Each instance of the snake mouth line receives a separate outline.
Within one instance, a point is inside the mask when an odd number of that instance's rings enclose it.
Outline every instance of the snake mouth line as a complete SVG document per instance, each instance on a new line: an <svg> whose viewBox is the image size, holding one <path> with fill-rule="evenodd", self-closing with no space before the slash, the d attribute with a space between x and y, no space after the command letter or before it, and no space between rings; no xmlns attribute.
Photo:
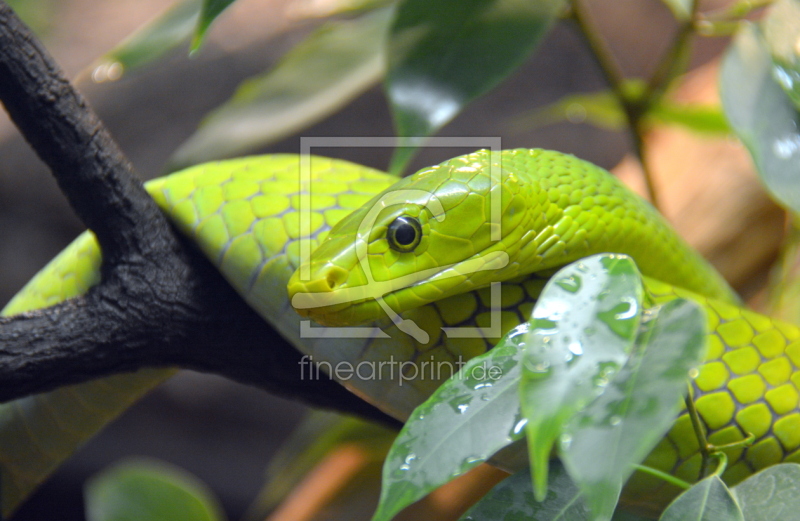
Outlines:
<svg viewBox="0 0 800 521"><path fill-rule="evenodd" d="M324 325L353 325L350 320L342 320L345 311L368 301L377 301L388 295L395 294L440 276L439 280L462 276L477 272L501 269L509 264L510 258L506 252L496 251L483 256L468 259L459 263L431 268L385 281L372 280L368 283L360 286L343 288L327 291L300 291L292 292L291 303L301 316L310 317ZM360 322L368 322L381 317L375 316L365 316ZM301 290L315 281L309 281L309 283L298 283ZM399 313L407 310L392 310ZM376 305L376 310L383 308Z"/></svg>

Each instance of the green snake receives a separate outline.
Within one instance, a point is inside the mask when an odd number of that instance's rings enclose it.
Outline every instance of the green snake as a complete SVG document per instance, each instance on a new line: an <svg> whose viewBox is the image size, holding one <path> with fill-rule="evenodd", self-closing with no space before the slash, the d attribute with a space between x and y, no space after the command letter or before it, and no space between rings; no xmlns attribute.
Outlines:
<svg viewBox="0 0 800 521"><path fill-rule="evenodd" d="M709 321L709 349L699 375L692 381L694 401L712 444L723 445L755 435L752 446L728 451L729 463L723 479L734 484L757 470L782 461L800 461L800 370L800 329L741 308L734 293L713 269L679 238L657 212L602 169L577 158L552 151L522 149L499 152L478 151L423 170L401 180L375 170L339 160L291 155L253 157L200 165L147 183L147 190L176 226L195 242L251 306L310 359L338 376L344 385L398 419L404 419L445 379L410 373L408 363L461 362L489 350L503 334L529 317L537 297L552 270L593 253L611 252L631 254L646 278L647 289L661 300L687 295L704 305ZM136 398L172 372L161 370L107 378L7 404L0 411L0 447L15 447L0 463L5 513L75 447ZM5 316L46 306L80 294L99 281L100 251L92 235L86 231L47 266L2 310ZM684 412L644 463L691 482L700 476L701 456L688 414ZM626 501L644 508L660 506L678 490L654 477L636 474L626 489ZM336 374L336 367L374 367L389 360L395 370L372 379ZM492 282L501 282L499 323L492 322ZM462 337L448 329L483 328L484 334Z"/></svg>

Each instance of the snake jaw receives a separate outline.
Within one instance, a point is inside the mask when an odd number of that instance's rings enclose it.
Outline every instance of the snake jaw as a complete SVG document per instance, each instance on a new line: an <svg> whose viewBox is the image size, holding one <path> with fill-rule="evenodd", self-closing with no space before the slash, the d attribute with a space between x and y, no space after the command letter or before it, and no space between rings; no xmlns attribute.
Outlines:
<svg viewBox="0 0 800 521"><path fill-rule="evenodd" d="M452 265L442 266L416 272L384 281L371 281L362 285L338 287L330 282L347 274L346 270L329 263L316 272L311 281L301 281L295 273L288 287L291 304L300 315L326 326L352 326L385 319L390 312L396 315L433 302L447 296L486 286L492 282L510 278L517 273L505 251L491 251L485 254L478 254Z"/></svg>

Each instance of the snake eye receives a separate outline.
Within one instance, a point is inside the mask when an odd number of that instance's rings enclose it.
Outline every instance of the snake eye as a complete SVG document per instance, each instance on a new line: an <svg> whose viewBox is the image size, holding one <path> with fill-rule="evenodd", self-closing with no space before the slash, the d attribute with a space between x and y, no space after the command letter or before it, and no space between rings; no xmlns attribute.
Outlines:
<svg viewBox="0 0 800 521"><path fill-rule="evenodd" d="M422 236L422 229L418 220L414 218L406 216L397 217L388 227L387 232L387 240L391 249L403 253L413 251L420 243Z"/></svg>

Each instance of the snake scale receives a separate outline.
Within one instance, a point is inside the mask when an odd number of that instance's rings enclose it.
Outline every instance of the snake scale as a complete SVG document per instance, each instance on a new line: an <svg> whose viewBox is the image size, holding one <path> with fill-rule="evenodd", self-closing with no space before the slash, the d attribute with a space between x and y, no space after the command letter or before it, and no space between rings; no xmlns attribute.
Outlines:
<svg viewBox="0 0 800 521"><path fill-rule="evenodd" d="M181 231L193 239L249 304L313 361L330 368L395 361L393 368L462 361L487 351L500 336L464 338L443 334L443 328L490 326L492 319L490 282L500 281L500 333L506 332L528 317L548 275L557 267L594 253L611 252L631 254L646 277L647 289L661 301L683 295L701 303L709 318L709 348L698 376L692 382L694 401L712 444L723 445L754 435L753 445L728 451L729 465L723 478L734 484L757 470L782 461L800 462L800 329L744 309L721 277L674 233L652 207L634 195L605 170L574 157L552 151L521 149L493 153L480 151L452 159L399 181L384 173L344 161L312 156L305 163L296 155L258 156L201 165L147 183L148 192ZM17 446L19 456L1 462L3 497L24 495L65 456L47 457L47 431L35 431L42 422L79 432L52 452L66 452L101 425L93 400L108 418L170 373L156 370L83 384L3 406L1 426L14 417L29 421L30 432L0 432L0 444ZM79 294L99 280L100 251L92 235L87 231L47 266L2 310L5 316L46 306ZM449 375L395 370L375 378L341 377L343 385L402 420ZM698 478L702 459L689 417L685 411L644 463L691 482ZM642 508L659 507L678 490L654 477L636 473L627 486L624 500ZM348 330L325 328L318 324L360 328ZM312 294L327 298L302 300ZM310 260L297 270L311 250Z"/></svg>

